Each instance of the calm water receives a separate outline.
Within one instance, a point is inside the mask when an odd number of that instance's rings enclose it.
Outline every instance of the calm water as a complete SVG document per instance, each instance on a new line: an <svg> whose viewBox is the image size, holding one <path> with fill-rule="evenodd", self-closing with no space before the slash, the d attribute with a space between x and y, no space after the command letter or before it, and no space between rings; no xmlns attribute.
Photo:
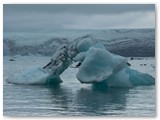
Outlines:
<svg viewBox="0 0 160 120"><path fill-rule="evenodd" d="M113 116L155 116L155 86L145 86L137 87L130 89L111 88L103 90L93 89L90 85L86 85L82 87L80 86L84 85L76 82L67 82L58 86L49 86L27 85L18 85L4 84L4 115L7 116L65 116L63 115L70 116L87 116L85 115L96 116L104 115Z"/></svg>

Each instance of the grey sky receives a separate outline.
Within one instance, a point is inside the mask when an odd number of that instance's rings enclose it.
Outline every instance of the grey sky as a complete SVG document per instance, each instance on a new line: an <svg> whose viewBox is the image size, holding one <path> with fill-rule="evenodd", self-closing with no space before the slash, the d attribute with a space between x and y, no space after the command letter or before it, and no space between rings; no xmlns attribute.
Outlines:
<svg viewBox="0 0 160 120"><path fill-rule="evenodd" d="M112 5L114 4L88 5L80 5L82 4L74 5L67 5L45 4L38 4L40 5L32 4L17 4L19 5L13 4L5 4L4 7L4 31L25 30L51 29L100 29L121 28L154 28L155 26L155 5L153 4L144 5L142 4L139 5L135 4L118 4Z"/></svg>

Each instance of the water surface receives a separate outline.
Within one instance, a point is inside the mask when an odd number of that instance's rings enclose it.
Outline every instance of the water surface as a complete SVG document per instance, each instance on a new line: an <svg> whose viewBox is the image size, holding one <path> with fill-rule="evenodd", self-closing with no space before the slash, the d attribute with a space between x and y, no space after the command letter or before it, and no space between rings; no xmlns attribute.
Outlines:
<svg viewBox="0 0 160 120"><path fill-rule="evenodd" d="M105 115L112 116L155 116L155 86L148 86L136 87L131 89L113 88L102 90L93 89L90 84L82 88L78 85L71 83L69 87L64 84L56 86L34 85L14 85L8 84L4 85L4 115L7 116L65 116L84 116L88 115L93 116Z"/></svg>

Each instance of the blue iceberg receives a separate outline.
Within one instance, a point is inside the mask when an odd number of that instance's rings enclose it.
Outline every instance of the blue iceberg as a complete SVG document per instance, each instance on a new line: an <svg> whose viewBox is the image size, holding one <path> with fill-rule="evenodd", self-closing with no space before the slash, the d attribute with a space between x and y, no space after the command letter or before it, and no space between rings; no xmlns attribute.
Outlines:
<svg viewBox="0 0 160 120"><path fill-rule="evenodd" d="M39 67L35 67L33 68L31 70L31 68L22 72L22 73L12 76L12 78L8 79L7 78L7 82L17 84L30 84L34 85L43 84L57 84L62 83L62 81L59 76L59 75L50 74L50 73L43 69Z"/></svg>
<svg viewBox="0 0 160 120"><path fill-rule="evenodd" d="M132 87L140 85L152 85L156 82L155 81L153 77L147 74L139 72L130 68L127 64L127 59L124 57L111 53L105 49L104 45L103 44L99 42L95 44L93 43L91 39L87 38L86 39L73 41L70 45L66 44L62 45L56 52L53 56L48 64L42 68L36 68L27 71L10 79L7 80L8 82L22 84L58 84L62 82L61 78L60 80L60 75L71 65L73 61L79 61L82 63L76 76L78 80L82 83L102 84L108 87Z"/></svg>
<svg viewBox="0 0 160 120"><path fill-rule="evenodd" d="M153 85L155 82L154 78L151 76L147 74L139 72L128 67L127 64L127 59L124 57L110 53L110 52L104 49L104 47L101 48L101 45L98 44L90 48L89 49L86 53L85 58L81 66L80 67L78 72L77 75L76 74L78 80L82 83L91 83L95 84L100 83L104 84L108 87L132 87L140 85Z"/></svg>

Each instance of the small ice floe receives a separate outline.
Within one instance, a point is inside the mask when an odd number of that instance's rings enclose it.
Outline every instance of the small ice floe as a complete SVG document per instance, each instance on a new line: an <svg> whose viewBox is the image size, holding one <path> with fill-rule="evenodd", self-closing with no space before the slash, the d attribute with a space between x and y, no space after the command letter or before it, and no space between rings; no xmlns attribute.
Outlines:
<svg viewBox="0 0 160 120"><path fill-rule="evenodd" d="M9 59L9 61L15 61L15 59L11 59L13 58Z"/></svg>

